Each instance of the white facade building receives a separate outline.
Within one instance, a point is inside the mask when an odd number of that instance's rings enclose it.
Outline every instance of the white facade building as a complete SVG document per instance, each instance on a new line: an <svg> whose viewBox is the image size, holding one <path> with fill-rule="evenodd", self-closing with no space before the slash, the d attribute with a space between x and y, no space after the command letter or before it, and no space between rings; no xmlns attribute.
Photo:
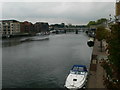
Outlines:
<svg viewBox="0 0 120 90"><path fill-rule="evenodd" d="M2 36L2 30L3 32L2 27L2 22L0 22L0 36Z"/></svg>
<svg viewBox="0 0 120 90"><path fill-rule="evenodd" d="M4 20L0 21L0 33L4 36L10 35L14 35L20 32L20 23L18 21L14 20Z"/></svg>

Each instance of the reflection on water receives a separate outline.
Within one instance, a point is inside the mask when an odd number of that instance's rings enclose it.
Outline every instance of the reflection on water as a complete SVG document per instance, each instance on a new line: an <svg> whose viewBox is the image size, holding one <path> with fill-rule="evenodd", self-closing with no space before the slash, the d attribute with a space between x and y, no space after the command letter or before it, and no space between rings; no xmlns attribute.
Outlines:
<svg viewBox="0 0 120 90"><path fill-rule="evenodd" d="M17 39L15 38L10 39L12 38L4 40L2 42L2 47L14 46L20 44L21 43L18 37Z"/></svg>

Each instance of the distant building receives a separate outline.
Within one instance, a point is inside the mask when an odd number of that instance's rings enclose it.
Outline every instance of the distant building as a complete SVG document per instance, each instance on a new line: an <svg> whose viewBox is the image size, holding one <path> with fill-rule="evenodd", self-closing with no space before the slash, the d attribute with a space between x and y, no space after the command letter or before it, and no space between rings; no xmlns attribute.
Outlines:
<svg viewBox="0 0 120 90"><path fill-rule="evenodd" d="M3 28L1 20L0 22L0 37L1 37L3 33Z"/></svg>
<svg viewBox="0 0 120 90"><path fill-rule="evenodd" d="M120 22L120 0L117 0L116 3L116 16L117 22Z"/></svg>
<svg viewBox="0 0 120 90"><path fill-rule="evenodd" d="M41 22L37 22L34 24L34 28L37 33L44 32L48 32L49 31L49 27L48 23Z"/></svg>
<svg viewBox="0 0 120 90"><path fill-rule="evenodd" d="M34 32L34 26L31 22L25 21L23 22L21 22L20 27L21 34L22 33L30 33Z"/></svg>
<svg viewBox="0 0 120 90"><path fill-rule="evenodd" d="M49 26L50 31L51 30L55 30L58 29L65 28L65 23L60 23L62 24L53 24Z"/></svg>
<svg viewBox="0 0 120 90"><path fill-rule="evenodd" d="M7 36L14 35L20 33L20 22L16 20L1 20L0 23L0 32L2 36Z"/></svg>

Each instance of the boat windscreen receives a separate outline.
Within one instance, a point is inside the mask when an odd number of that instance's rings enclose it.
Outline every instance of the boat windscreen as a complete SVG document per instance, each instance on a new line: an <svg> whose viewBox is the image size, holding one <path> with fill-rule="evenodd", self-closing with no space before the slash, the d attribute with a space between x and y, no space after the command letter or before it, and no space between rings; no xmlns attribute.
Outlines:
<svg viewBox="0 0 120 90"><path fill-rule="evenodd" d="M74 67L70 70L75 71L82 72L87 71L86 67L76 66L72 66Z"/></svg>
<svg viewBox="0 0 120 90"><path fill-rule="evenodd" d="M71 70L70 73L73 74L79 74L84 75L86 73L82 71L79 71L81 72Z"/></svg>
<svg viewBox="0 0 120 90"><path fill-rule="evenodd" d="M74 66L73 71L84 71L83 67L75 67Z"/></svg>

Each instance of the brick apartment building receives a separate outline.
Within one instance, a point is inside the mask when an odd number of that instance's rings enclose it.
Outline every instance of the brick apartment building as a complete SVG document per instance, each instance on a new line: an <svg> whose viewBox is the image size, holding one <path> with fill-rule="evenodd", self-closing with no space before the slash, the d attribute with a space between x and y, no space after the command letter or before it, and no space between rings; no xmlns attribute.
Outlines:
<svg viewBox="0 0 120 90"><path fill-rule="evenodd" d="M20 22L16 20L1 20L0 23L0 35L2 35L4 37L12 36L25 34L25 33L29 34L34 35L37 33L42 33L47 34L45 33L49 31L49 27L48 23L40 22L35 22L37 23L33 24L32 23L27 21L21 22Z"/></svg>
<svg viewBox="0 0 120 90"><path fill-rule="evenodd" d="M25 21L23 22L21 22L20 27L21 34L22 33L30 33L34 32L34 26L31 22Z"/></svg>
<svg viewBox="0 0 120 90"><path fill-rule="evenodd" d="M49 31L49 27L48 23L40 22L36 22L34 25L34 30L38 33L43 32L41 33L48 32Z"/></svg>

